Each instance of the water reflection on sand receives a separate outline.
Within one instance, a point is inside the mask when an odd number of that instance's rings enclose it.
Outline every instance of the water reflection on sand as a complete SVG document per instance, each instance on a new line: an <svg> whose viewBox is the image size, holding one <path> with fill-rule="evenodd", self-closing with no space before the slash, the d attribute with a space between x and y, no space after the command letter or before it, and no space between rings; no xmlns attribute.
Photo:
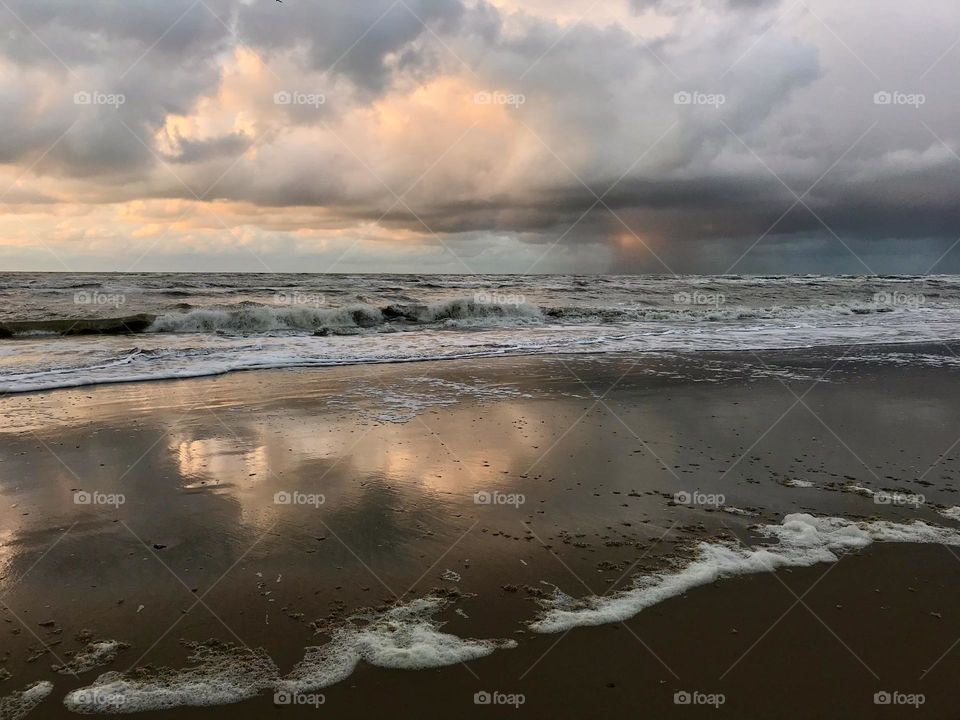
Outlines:
<svg viewBox="0 0 960 720"><path fill-rule="evenodd" d="M4 399L0 419L0 595L11 609L10 626L31 629L10 637L11 657L25 668L38 643L57 640L37 623L54 620L66 640L81 627L129 643L150 662L183 665L178 639L219 637L266 648L279 665L294 663L313 635L312 619L335 621L349 610L441 589L462 591L470 620L458 615L466 637L505 637L533 615L533 604L516 588L554 583L577 595L605 592L638 562L683 553L700 539L810 508L849 518L882 512L901 520L937 518L935 511L876 506L868 497L841 491L847 475L877 485L847 449L829 438L814 415L799 412L777 421L794 400L776 379L718 384L707 371L703 385L678 375L675 364L647 358L597 362L533 360L378 369L376 377L345 370L249 373L204 380L94 388ZM911 482L910 467L932 462L950 443L956 404L942 388L888 374L812 392L807 400L864 457L888 474ZM363 387L406 386L411 375L432 373L448 384L517 384L518 394L470 395L457 404L427 405L404 422L375 421L376 393L362 393ZM756 509L749 517L674 503L675 492L697 490L722 493L731 506ZM124 499L114 505L75 502L77 491ZM937 467L947 494L956 470L946 462ZM923 490L933 502L952 500L937 487ZM864 419L863 406L892 409ZM358 400L356 407L330 402L347 395ZM811 487L788 487L788 478L804 478ZM278 492L305 502L277 502Z"/></svg>

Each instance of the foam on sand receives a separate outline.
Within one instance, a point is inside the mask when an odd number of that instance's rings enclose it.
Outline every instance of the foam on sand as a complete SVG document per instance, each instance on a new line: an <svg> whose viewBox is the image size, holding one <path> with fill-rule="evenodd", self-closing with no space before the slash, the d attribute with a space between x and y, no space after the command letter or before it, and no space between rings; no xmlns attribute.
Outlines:
<svg viewBox="0 0 960 720"><path fill-rule="evenodd" d="M344 680L351 675L361 660L382 668L412 670L442 667L487 656L496 650L517 647L513 640L483 640L465 639L441 631L442 624L432 617L450 602L441 598L427 597L397 606L378 614L355 615L345 625L332 631L330 643L322 646L308 648L305 657L278 686L279 691L291 693L312 692Z"/></svg>
<svg viewBox="0 0 960 720"><path fill-rule="evenodd" d="M215 641L189 645L191 666L181 670L141 668L129 674L110 672L102 674L93 684L69 693L63 703L69 710L80 713L128 713L161 710L184 706L202 707L235 703L252 698L269 689L292 694L309 692L340 682L351 675L361 660L383 668L412 670L442 667L487 656L498 649L516 647L516 641L464 639L441 631L442 623L432 618L451 601L428 596L381 612L369 611L352 616L330 632L331 642L319 647L307 647L305 656L286 678L281 678L278 668L262 649L254 651Z"/></svg>
<svg viewBox="0 0 960 720"><path fill-rule="evenodd" d="M47 697L53 691L53 685L48 681L40 681L21 691L18 691L0 699L0 717L4 720L20 720L25 717Z"/></svg>
<svg viewBox="0 0 960 720"><path fill-rule="evenodd" d="M731 514L743 516L755 516L758 514L752 511L729 505L725 505L721 507L721 511Z"/></svg>
<svg viewBox="0 0 960 720"><path fill-rule="evenodd" d="M754 528L761 536L777 540L777 544L749 547L728 542L699 543L695 558L686 566L636 578L633 588L606 596L594 596L576 599L557 591L553 597L540 602L546 610L529 626L537 633L556 633L580 626L592 626L623 621L660 602L683 594L692 589L727 577L773 571L785 567L805 567L819 563L836 562L843 554L863 548L875 542L930 543L960 546L960 531L929 525L921 521L905 524L883 521L857 522L835 517L815 517L808 514L790 514L778 525L768 525Z"/></svg>
<svg viewBox="0 0 960 720"><path fill-rule="evenodd" d="M960 521L960 506L954 506L938 510L939 514L949 519L956 521Z"/></svg>
<svg viewBox="0 0 960 720"><path fill-rule="evenodd" d="M57 672L63 674L74 675L89 671L97 667L111 663L117 656L119 652L130 647L124 643L113 640L97 640L89 642L82 648L74 653L70 660L64 664L53 668Z"/></svg>
<svg viewBox="0 0 960 720"><path fill-rule="evenodd" d="M253 651L228 644L213 641L188 645L193 651L189 659L194 665L181 670L163 669L146 671L142 669L131 675L111 672L100 675L92 685L68 693L63 704L71 711L81 713L125 713L162 710L183 706L210 706L234 703L251 698L274 686L279 675L277 667L262 649Z"/></svg>

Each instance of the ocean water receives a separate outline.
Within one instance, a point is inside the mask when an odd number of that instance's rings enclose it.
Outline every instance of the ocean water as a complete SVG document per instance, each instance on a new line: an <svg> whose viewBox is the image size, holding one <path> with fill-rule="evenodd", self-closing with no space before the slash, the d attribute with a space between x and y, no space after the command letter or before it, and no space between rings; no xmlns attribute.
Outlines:
<svg viewBox="0 0 960 720"><path fill-rule="evenodd" d="M90 274L0 273L0 392L24 392L96 384L211 375L253 369L381 363L529 354L728 351L960 340L960 276L506 276L227 274Z"/></svg>

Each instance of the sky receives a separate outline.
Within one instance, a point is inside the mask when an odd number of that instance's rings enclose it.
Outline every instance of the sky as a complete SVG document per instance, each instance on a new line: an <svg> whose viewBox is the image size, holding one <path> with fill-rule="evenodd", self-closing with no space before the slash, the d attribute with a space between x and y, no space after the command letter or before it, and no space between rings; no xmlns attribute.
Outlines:
<svg viewBox="0 0 960 720"><path fill-rule="evenodd" d="M121 271L640 273L960 273L960 2L942 0L447 0L5 0L0 3L0 270Z"/></svg>

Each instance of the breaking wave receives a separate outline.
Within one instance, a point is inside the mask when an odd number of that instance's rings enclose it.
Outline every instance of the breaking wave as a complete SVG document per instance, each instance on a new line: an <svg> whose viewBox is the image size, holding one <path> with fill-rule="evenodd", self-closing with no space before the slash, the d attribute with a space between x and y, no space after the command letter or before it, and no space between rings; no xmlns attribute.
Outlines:
<svg viewBox="0 0 960 720"><path fill-rule="evenodd" d="M237 306L199 309L153 315L141 314L109 318L65 318L53 320L26 320L0 323L0 338L52 335L66 336L99 334L176 333L217 333L254 334L284 331L323 333L348 332L369 329L395 329L414 326L427 326L456 328L515 325L541 321L543 316L539 307L525 303L490 303L465 298L429 304L394 304L380 307L364 304L355 304L342 307L272 306L244 303Z"/></svg>
<svg viewBox="0 0 960 720"><path fill-rule="evenodd" d="M339 307L283 306L242 303L238 305L196 308L184 303L183 311L101 318L70 318L0 322L0 338L39 336L116 335L144 333L227 334L249 335L282 332L325 334L353 334L364 331L385 332L422 328L453 329L521 327L546 324L569 325L651 322L677 323L758 320L791 320L802 322L905 311L884 305L858 303L811 306L780 306L758 307L711 305L677 306L627 306L607 307L575 306L542 307L525 302L502 303L481 301L474 298L461 298L428 304L391 304L380 307L361 303Z"/></svg>
<svg viewBox="0 0 960 720"><path fill-rule="evenodd" d="M524 303L508 304L478 302L471 299L458 299L431 304L390 305L383 307L359 304L335 308L248 306L238 308L193 310L186 313L172 313L159 316L148 329L153 332L207 333L214 332L261 333L281 330L292 330L317 332L383 328L387 326L400 327L406 325L449 325L462 326L472 323L483 325L490 321L506 320L520 323L539 320L542 314L538 307Z"/></svg>

